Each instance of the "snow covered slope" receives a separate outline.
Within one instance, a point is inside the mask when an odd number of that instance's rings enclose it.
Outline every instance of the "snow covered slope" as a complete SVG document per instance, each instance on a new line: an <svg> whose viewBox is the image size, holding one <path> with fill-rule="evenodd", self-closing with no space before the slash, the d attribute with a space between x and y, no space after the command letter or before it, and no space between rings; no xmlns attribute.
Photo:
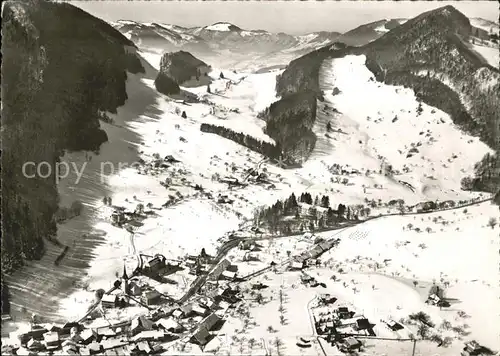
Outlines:
<svg viewBox="0 0 500 356"><path fill-rule="evenodd" d="M416 199L457 199L466 194L460 190L460 179L472 172L474 163L481 159L486 152L490 152L487 146L478 140L461 132L451 121L448 115L422 103L422 114L417 113L419 104L412 90L401 87L386 85L373 80L373 74L365 67L365 56L347 56L339 59L326 60L323 64L320 74L322 89L326 94L324 103L319 102L318 119L314 128L318 141L310 159L303 167L316 166L319 159L330 165L334 163L352 167L363 173L368 170L375 173L372 178L362 177L357 178L357 183L369 184L370 180L374 179L383 185L387 194L394 194ZM385 165L391 165L393 170L401 172L390 179L377 174ZM399 184L398 179L417 187L416 195ZM331 122L332 132L326 132L326 122ZM333 88L339 90L338 94L332 95ZM321 178L314 176L316 181Z"/></svg>
<svg viewBox="0 0 500 356"><path fill-rule="evenodd" d="M472 44L472 49L478 53L486 60L488 64L494 67L499 68L500 66L500 55L499 57L500 51L498 45L493 47L491 46L487 46L480 44L474 44L473 46Z"/></svg>
<svg viewBox="0 0 500 356"><path fill-rule="evenodd" d="M498 21L497 23L480 18L475 17L477 18L471 18L469 19L472 26L483 30L487 32L488 33L496 33L498 36L500 29L500 25L499 27Z"/></svg>

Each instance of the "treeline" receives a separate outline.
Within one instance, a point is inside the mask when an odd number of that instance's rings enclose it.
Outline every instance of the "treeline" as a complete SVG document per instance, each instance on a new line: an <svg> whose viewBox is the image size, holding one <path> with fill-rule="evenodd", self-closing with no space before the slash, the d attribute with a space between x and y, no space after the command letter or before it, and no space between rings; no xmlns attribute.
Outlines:
<svg viewBox="0 0 500 356"><path fill-rule="evenodd" d="M236 132L232 130L225 127L204 123L200 125L200 130L203 132L216 134L220 136L233 141L256 152L260 153L267 157L275 159L280 157L281 151L280 146L267 142L258 140L251 136L242 133Z"/></svg>
<svg viewBox="0 0 500 356"><path fill-rule="evenodd" d="M356 220L359 218L350 208L343 204L339 204L336 210L332 209L328 196L317 196L313 198L310 193L303 193L297 198L293 192L289 197L284 200L278 200L272 205L268 207L262 207L254 212L254 224L267 226L272 233L284 233L282 234L307 231L305 230L314 231L338 225L340 222L348 220ZM302 203L310 205L309 207L298 205Z"/></svg>
<svg viewBox="0 0 500 356"><path fill-rule="evenodd" d="M5 3L2 26L3 43L2 98L2 214L1 265L2 273L8 273L22 265L24 260L40 258L44 251L43 239L57 234L54 215L58 209L58 194L54 174L46 178L38 177L28 178L23 174L22 167L25 162L48 162L53 168L64 150L98 150L101 144L107 140L107 134L100 129L99 112L116 112L117 107L122 106L127 98L125 87L128 65L133 66L133 71L141 71L142 66L125 51L124 46L133 47L132 43L108 24L67 3L61 3L29 0L22 2Z"/></svg>

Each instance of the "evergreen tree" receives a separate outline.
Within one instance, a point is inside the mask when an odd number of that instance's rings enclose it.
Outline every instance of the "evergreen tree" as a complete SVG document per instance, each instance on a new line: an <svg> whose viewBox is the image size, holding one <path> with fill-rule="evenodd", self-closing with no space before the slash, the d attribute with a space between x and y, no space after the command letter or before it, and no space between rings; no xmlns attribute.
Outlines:
<svg viewBox="0 0 500 356"><path fill-rule="evenodd" d="M323 196L321 202L321 206L325 208L329 208L330 205L329 198L328 196Z"/></svg>
<svg viewBox="0 0 500 356"><path fill-rule="evenodd" d="M334 225L336 220L336 218L334 210L330 208L328 208L327 215L327 225Z"/></svg>
<svg viewBox="0 0 500 356"><path fill-rule="evenodd" d="M207 91L206 89L207 93L211 93L211 89L209 83L207 86Z"/></svg>
<svg viewBox="0 0 500 356"><path fill-rule="evenodd" d="M319 198L317 195L314 200L314 204L315 206L319 206Z"/></svg>
<svg viewBox="0 0 500 356"><path fill-rule="evenodd" d="M341 218L344 216L346 210L346 206L343 204L339 204L337 212L338 217Z"/></svg>
<svg viewBox="0 0 500 356"><path fill-rule="evenodd" d="M331 123L329 121L326 125L326 128L327 132L330 132L332 129Z"/></svg>
<svg viewBox="0 0 500 356"><path fill-rule="evenodd" d="M220 72L220 77L219 75L220 79L225 79L223 72Z"/></svg>
<svg viewBox="0 0 500 356"><path fill-rule="evenodd" d="M186 119L187 117L186 113L184 110L181 115L182 118Z"/></svg>
<svg viewBox="0 0 500 356"><path fill-rule="evenodd" d="M318 221L318 228L320 228L320 229L325 227L325 221L323 217L324 216L321 216Z"/></svg>

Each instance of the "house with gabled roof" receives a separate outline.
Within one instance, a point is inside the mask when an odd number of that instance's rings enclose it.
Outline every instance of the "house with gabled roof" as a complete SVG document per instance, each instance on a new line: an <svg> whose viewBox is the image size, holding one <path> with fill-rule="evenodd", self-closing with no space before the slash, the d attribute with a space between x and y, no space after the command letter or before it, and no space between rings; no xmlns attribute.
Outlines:
<svg viewBox="0 0 500 356"><path fill-rule="evenodd" d="M173 317L168 317L170 318L163 318L155 322L156 327L164 330L169 332L178 333L182 332L184 329L184 327L176 321Z"/></svg>
<svg viewBox="0 0 500 356"><path fill-rule="evenodd" d="M47 350L53 350L59 348L60 344L59 333L54 331L53 331L43 334L44 342L46 346Z"/></svg>

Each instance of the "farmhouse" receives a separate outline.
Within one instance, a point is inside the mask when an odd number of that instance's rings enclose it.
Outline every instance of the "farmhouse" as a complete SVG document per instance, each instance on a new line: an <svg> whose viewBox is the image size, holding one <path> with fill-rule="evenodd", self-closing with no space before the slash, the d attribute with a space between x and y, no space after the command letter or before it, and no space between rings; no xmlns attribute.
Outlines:
<svg viewBox="0 0 500 356"><path fill-rule="evenodd" d="M42 350L44 347L42 343L38 340L36 340L32 338L32 339L29 340L27 344L27 348L30 350Z"/></svg>
<svg viewBox="0 0 500 356"><path fill-rule="evenodd" d="M211 338L212 337L207 329L203 327L199 327L195 333L193 335L190 340L191 343L194 343L203 347L207 345Z"/></svg>
<svg viewBox="0 0 500 356"><path fill-rule="evenodd" d="M197 303L197 304L192 305L192 314L200 316L204 316L208 314L208 309L204 307Z"/></svg>
<svg viewBox="0 0 500 356"><path fill-rule="evenodd" d="M184 330L183 326L178 323L177 321L170 317L171 318L163 318L157 321L156 324L157 327L169 332L178 333L182 332Z"/></svg>
<svg viewBox="0 0 500 356"><path fill-rule="evenodd" d="M387 323L387 324L392 331L398 331L403 329L404 327L399 323L393 320L389 320Z"/></svg>
<svg viewBox="0 0 500 356"><path fill-rule="evenodd" d="M183 311L181 309L177 309L173 311L172 316L177 319L183 318L182 317L183 315Z"/></svg>
<svg viewBox="0 0 500 356"><path fill-rule="evenodd" d="M146 330L151 330L153 327L153 322L149 320L144 316L139 316L132 320L130 327L130 331L134 334Z"/></svg>
<svg viewBox="0 0 500 356"><path fill-rule="evenodd" d="M212 299L206 296L203 297L199 299L201 300L198 301L200 305L207 308L211 310L213 310L217 308L217 303Z"/></svg>
<svg viewBox="0 0 500 356"><path fill-rule="evenodd" d="M101 302L101 304L103 308L112 308L116 307L118 301L117 296L117 295L106 294L102 297Z"/></svg>
<svg viewBox="0 0 500 356"><path fill-rule="evenodd" d="M232 272L227 270L225 271L223 271L221 275L221 278L225 280L230 280L230 281L235 279L236 277L236 272Z"/></svg>
<svg viewBox="0 0 500 356"><path fill-rule="evenodd" d="M82 340L81 341L82 344L87 345L89 344L96 339L96 333L91 329L86 329L81 332L80 336Z"/></svg>
<svg viewBox="0 0 500 356"><path fill-rule="evenodd" d="M165 267L165 257L163 256L157 256L152 259L146 262L144 267L149 273L154 274L160 274Z"/></svg>
<svg viewBox="0 0 500 356"><path fill-rule="evenodd" d="M292 261L289 266L288 269L292 271L302 270L304 267L304 266L303 262L296 261Z"/></svg>
<svg viewBox="0 0 500 356"><path fill-rule="evenodd" d="M222 260L212 272L209 277L209 279L215 281L219 279L222 274L231 264L229 260L225 259L223 260Z"/></svg>
<svg viewBox="0 0 500 356"><path fill-rule="evenodd" d="M338 318L341 319L351 319L354 314L354 312L350 312L348 308L346 307L340 307L336 309L335 313L336 313Z"/></svg>
<svg viewBox="0 0 500 356"><path fill-rule="evenodd" d="M343 342L340 347L341 351L348 352L350 352L354 350L360 350L362 345L361 342L353 337L349 337L345 339L344 338Z"/></svg>
<svg viewBox="0 0 500 356"><path fill-rule="evenodd" d="M371 336L376 336L374 332L373 331L373 326L375 326L371 324L368 319L364 318L361 318L356 320L356 324L355 329L358 331L365 331Z"/></svg>
<svg viewBox="0 0 500 356"><path fill-rule="evenodd" d="M65 340L62 344L62 349L65 354L70 355L77 355L78 353L78 351L76 343L75 343L70 340Z"/></svg>
<svg viewBox="0 0 500 356"><path fill-rule="evenodd" d="M212 330L222 323L223 321L219 316L214 313L212 313L204 319L202 321L200 324L200 326L202 326L206 328L206 329L210 331Z"/></svg>
<svg viewBox="0 0 500 356"><path fill-rule="evenodd" d="M141 299L142 299L142 302L147 305L152 305L156 304L160 301L161 297L161 294L157 291L155 290L151 290L144 293Z"/></svg>
<svg viewBox="0 0 500 356"><path fill-rule="evenodd" d="M59 348L60 341L58 332L53 331L51 332L45 333L43 336L46 347L48 350L55 349Z"/></svg>

